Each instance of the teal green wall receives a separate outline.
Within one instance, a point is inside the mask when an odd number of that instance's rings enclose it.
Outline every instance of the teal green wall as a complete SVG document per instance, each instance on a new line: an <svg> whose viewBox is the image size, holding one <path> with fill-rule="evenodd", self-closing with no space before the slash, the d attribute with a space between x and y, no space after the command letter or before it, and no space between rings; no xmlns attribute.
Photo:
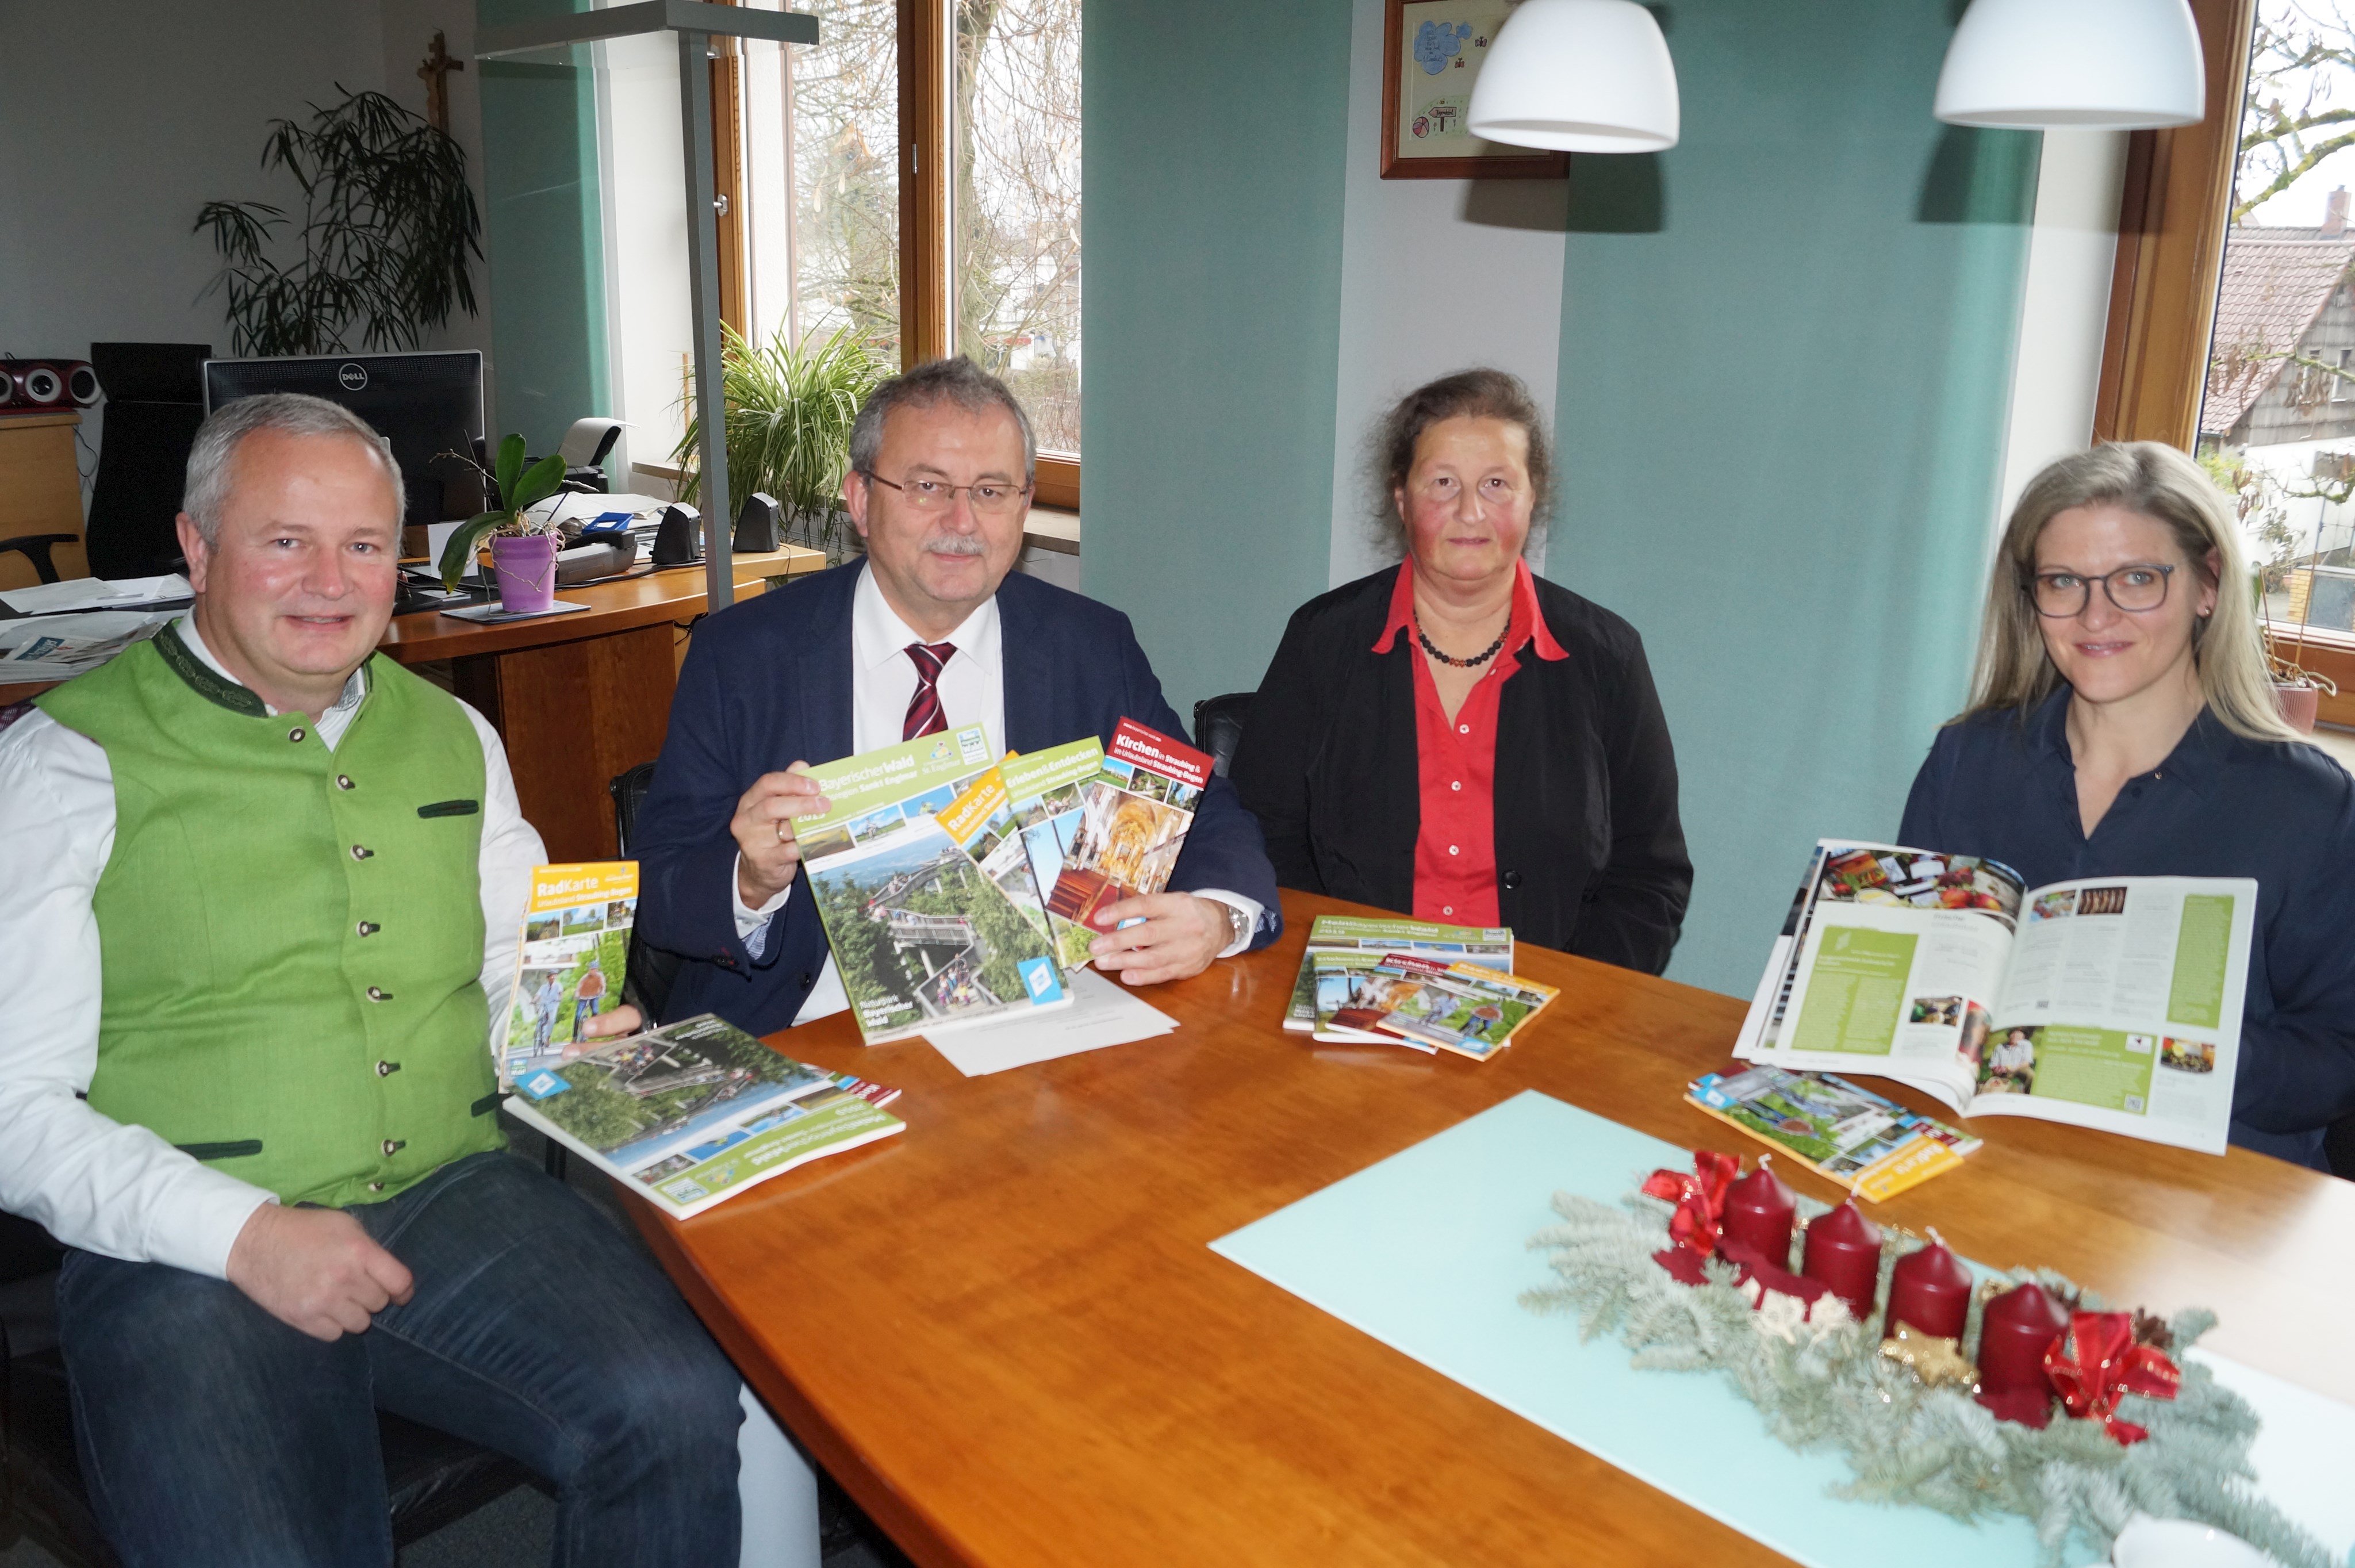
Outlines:
<svg viewBox="0 0 2355 1568"><path fill-rule="evenodd" d="M2033 133L1958 131L1933 120L1932 91L1952 27L1949 0L1678 0L1667 34L1682 91L1683 140L1657 157L1573 159L1558 400L1561 497L1548 573L1629 617L1645 635L1678 751L1697 887L1671 976L1728 992L1750 992L1815 837L1893 835L1912 773L1965 692L1998 489L2039 145Z"/></svg>
<svg viewBox="0 0 2355 1568"><path fill-rule="evenodd" d="M602 226L593 86L587 68L495 60L480 62L486 234L496 408L492 436L520 430L535 453L552 452L575 418L611 411L602 243ZM477 25L491 27L587 8L566 0L477 0Z"/></svg>
<svg viewBox="0 0 2355 1568"><path fill-rule="evenodd" d="M1150 4L1089 5L1083 41L1086 288L1083 316L1086 542L1081 562L1086 592L1127 612L1181 716L1201 697L1255 688L1290 611L1326 587L1332 484L1350 14L1348 0Z"/></svg>

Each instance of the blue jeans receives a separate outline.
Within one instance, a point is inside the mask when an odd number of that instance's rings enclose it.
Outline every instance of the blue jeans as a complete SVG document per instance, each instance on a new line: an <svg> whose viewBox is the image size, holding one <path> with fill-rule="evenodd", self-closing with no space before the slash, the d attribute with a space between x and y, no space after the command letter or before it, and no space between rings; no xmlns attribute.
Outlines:
<svg viewBox="0 0 2355 1568"><path fill-rule="evenodd" d="M347 1211L414 1275L412 1300L378 1312L369 1331L323 1344L274 1318L229 1284L174 1268L74 1252L60 1275L59 1308L85 1482L105 1531L127 1567L383 1568L393 1556L374 1408L378 1407L510 1455L555 1485L559 1499L553 1561L559 1568L677 1563L724 1568L739 1561L738 1375L665 1277L580 1196L509 1154L484 1153L452 1163L396 1199Z"/></svg>

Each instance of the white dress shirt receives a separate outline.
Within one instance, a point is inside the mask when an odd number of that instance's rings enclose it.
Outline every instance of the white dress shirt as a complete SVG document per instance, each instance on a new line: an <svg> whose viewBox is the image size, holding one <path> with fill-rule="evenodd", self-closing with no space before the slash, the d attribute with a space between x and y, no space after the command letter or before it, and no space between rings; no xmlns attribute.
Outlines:
<svg viewBox="0 0 2355 1568"><path fill-rule="evenodd" d="M224 1278L229 1251L248 1218L272 1193L200 1163L145 1127L114 1122L82 1101L97 1065L101 1002L101 943L91 900L114 843L115 797L108 757L97 743L36 710L0 732L0 993L7 1008L0 1027L0 1209L40 1221L63 1243L129 1261L159 1263ZM479 891L487 933L481 977L494 1020L504 1019L531 870L545 854L538 835L522 817L501 741L479 713L461 703L482 744L485 773ZM357 670L338 700L314 726L322 741L334 750L352 723L367 687ZM165 629L222 677L233 680L186 617Z"/></svg>
<svg viewBox="0 0 2355 1568"><path fill-rule="evenodd" d="M906 648L927 640L908 626L885 600L871 569L861 573L854 593L852 618L852 754L900 743L909 706L918 688L918 672ZM1005 751L1003 658L999 611L994 594L943 640L954 647L935 683L947 729L955 730L980 723L993 746ZM739 883L731 884L730 896L738 933L756 960L765 950L770 921L802 884L799 877L757 910L743 904ZM847 999L831 953L794 1022L810 1021L847 1008ZM1200 895L1241 910L1247 918L1246 933L1218 955L1227 957L1246 948L1263 910L1257 901L1221 890L1199 890Z"/></svg>

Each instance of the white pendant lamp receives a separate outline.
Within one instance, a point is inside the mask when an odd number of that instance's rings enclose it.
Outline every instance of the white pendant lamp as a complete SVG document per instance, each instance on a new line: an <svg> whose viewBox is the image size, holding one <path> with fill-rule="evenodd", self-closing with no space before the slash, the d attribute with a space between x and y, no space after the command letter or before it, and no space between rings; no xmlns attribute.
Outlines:
<svg viewBox="0 0 2355 1568"><path fill-rule="evenodd" d="M2187 0L1973 0L1949 47L1936 90L1934 112L1939 120L1957 124L1991 127L2141 129L2197 123L2204 114L2204 71L2199 33Z"/></svg>
<svg viewBox="0 0 2355 1568"><path fill-rule="evenodd" d="M1632 0L1525 0L1504 21L1482 65L1467 108L1470 133L1493 142L1559 151L1598 153L1653 152L1674 146L1679 136L1679 101L1672 60L1653 15Z"/></svg>

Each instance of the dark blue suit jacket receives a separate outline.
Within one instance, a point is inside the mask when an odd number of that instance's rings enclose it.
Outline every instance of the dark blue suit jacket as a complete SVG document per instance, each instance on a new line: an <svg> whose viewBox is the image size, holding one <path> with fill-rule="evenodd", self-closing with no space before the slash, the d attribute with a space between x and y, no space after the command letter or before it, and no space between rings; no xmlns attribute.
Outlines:
<svg viewBox="0 0 2355 1568"><path fill-rule="evenodd" d="M769 928L761 958L754 959L738 936L731 908L737 849L729 826L741 795L762 773L837 760L852 751L852 607L862 560L807 578L713 615L698 625L682 669L653 784L635 821L642 879L637 933L643 941L686 958L664 1012L671 1019L711 1011L758 1035L794 1022L826 957L826 939L811 901L798 887ZM1018 573L998 588L1007 733L992 743L1027 753L1093 734L1107 743L1123 716L1180 739L1188 733L1167 702L1125 615L1101 603ZM1255 948L1281 933L1277 887L1258 825L1224 778L1207 788L1168 885L1174 891L1217 888L1254 899L1265 907Z"/></svg>

